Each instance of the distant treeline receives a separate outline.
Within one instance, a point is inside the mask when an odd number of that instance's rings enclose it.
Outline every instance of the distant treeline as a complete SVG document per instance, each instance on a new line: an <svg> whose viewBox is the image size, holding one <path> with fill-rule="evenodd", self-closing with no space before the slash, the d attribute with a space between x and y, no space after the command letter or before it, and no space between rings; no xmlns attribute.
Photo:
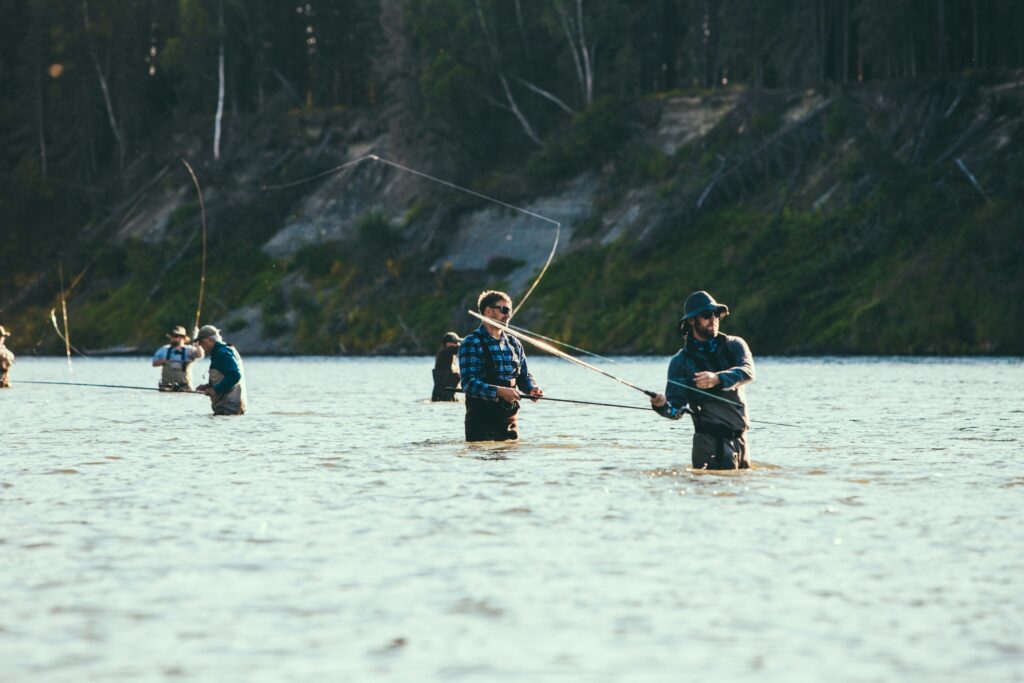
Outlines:
<svg viewBox="0 0 1024 683"><path fill-rule="evenodd" d="M568 124L598 106L631 101L648 93L746 84L753 87L806 87L880 79L929 77L968 69L1015 66L1024 63L1024 3L1017 0L451 0L315 0L288 2L267 0L0 0L0 221L13 228L0 252L5 264L16 254L31 269L34 256L52 255L52 242L69 238L97 206L128 193L139 157L165 144L170 133L204 130L195 142L207 162L246 145L244 132L227 133L243 117L299 108L374 107L391 126L394 139L444 138L481 166L503 156L524 157L550 144ZM112 193L112 179L121 179L121 189Z"/></svg>

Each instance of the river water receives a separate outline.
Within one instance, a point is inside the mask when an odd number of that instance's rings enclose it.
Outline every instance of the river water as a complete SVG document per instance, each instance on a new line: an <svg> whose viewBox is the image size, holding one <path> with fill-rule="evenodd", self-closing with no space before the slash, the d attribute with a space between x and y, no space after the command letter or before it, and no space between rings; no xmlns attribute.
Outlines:
<svg viewBox="0 0 1024 683"><path fill-rule="evenodd" d="M431 359L248 358L249 414L239 418L211 418L205 397L83 387L17 384L19 379L154 386L157 372L145 359L76 359L72 375L59 359L21 359L12 372L15 388L0 392L5 447L0 464L0 680L357 681L1024 681L1024 535L1020 519L1024 497L1024 366L1020 359L758 359L758 379L747 391L753 419L803 424L799 429L758 423L749 433L755 470L733 475L689 471L689 423L666 421L651 412L543 402L523 406L520 443L466 445L462 440L463 405L429 403ZM532 372L549 396L646 406L643 395L558 359L534 358ZM605 368L640 385L662 390L667 359L623 359Z"/></svg>

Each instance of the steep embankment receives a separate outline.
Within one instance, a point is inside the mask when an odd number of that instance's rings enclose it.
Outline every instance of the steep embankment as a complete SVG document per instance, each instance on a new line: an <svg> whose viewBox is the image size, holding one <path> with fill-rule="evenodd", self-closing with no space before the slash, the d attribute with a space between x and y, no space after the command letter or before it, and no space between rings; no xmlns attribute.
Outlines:
<svg viewBox="0 0 1024 683"><path fill-rule="evenodd" d="M744 335L760 353L1023 353L1024 349L1024 274L1021 268L1024 74L985 78L877 85L834 92L742 91L667 95L638 102L627 112L597 105L535 155L507 168L439 175L562 223L557 260L519 318L520 324L597 351L662 354L675 348L674 325L687 292L707 288L733 309L724 329ZM370 159L309 183L261 191L266 183L288 183L371 153L403 161L379 123L361 112L293 113L275 122L235 122L236 153L219 165L200 166L210 227L206 320L218 322L246 352L429 353L444 330L472 327L464 311L483 287L502 287L521 295L552 247L553 225ZM198 204L187 177L172 164L149 164L134 195L104 223L91 224L74 256L76 270L95 258L70 300L73 340L80 348L151 347L170 324L192 323L199 271ZM38 284L3 313L24 346L57 350L47 317L54 289ZM423 153L416 168L430 172L452 165L443 148ZM200 149L196 139L172 140L174 149Z"/></svg>

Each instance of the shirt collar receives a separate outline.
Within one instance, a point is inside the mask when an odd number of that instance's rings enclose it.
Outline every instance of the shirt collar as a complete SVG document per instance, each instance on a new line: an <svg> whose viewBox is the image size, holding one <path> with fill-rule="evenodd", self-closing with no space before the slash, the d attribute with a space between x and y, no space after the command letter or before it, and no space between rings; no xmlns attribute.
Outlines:
<svg viewBox="0 0 1024 683"><path fill-rule="evenodd" d="M499 329L499 338L494 338L486 328L486 324L482 323L481 324L478 329L478 330L484 339L493 339L500 342L506 339L506 335L504 331Z"/></svg>

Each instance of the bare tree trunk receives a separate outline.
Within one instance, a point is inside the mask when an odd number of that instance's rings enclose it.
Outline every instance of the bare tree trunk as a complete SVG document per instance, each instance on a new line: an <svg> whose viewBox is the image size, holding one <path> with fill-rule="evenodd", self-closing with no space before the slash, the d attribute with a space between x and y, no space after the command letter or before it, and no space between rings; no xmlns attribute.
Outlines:
<svg viewBox="0 0 1024 683"><path fill-rule="evenodd" d="M584 32L584 26L582 10L582 0L577 0L577 26L579 37L579 47L583 63L585 76L585 100L588 105L593 101L593 76L590 51L588 49Z"/></svg>
<svg viewBox="0 0 1024 683"><path fill-rule="evenodd" d="M526 56L528 64L532 63L532 56L527 39L522 16L520 0L515 0L515 8L518 27Z"/></svg>
<svg viewBox="0 0 1024 683"><path fill-rule="evenodd" d="M705 86L712 89L718 85L719 56L718 15L718 0L704 0L704 6L705 10L703 19L704 29L704 50Z"/></svg>
<svg viewBox="0 0 1024 683"><path fill-rule="evenodd" d="M214 160L220 160L220 147L222 120L224 103L225 89L224 48L223 0L221 0L219 7L219 27L220 41L218 63L218 97L217 108L215 118L215 126L213 148Z"/></svg>
<svg viewBox="0 0 1024 683"><path fill-rule="evenodd" d="M977 0L972 0L972 68L980 68L979 59L978 32L978 13Z"/></svg>
<svg viewBox="0 0 1024 683"><path fill-rule="evenodd" d="M575 21L571 19L569 14L561 4L556 4L561 24L567 40L573 58L584 106L589 105L593 100L593 75L591 63L591 52L587 46L584 32L582 12L582 0L576 0L576 17Z"/></svg>
<svg viewBox="0 0 1024 683"><path fill-rule="evenodd" d="M42 75L41 70L37 70L36 81L36 99L38 139L42 179L46 180L48 175L47 152L46 146L44 116L43 94L41 84Z"/></svg>
<svg viewBox="0 0 1024 683"><path fill-rule="evenodd" d="M938 0L937 5L937 20L938 24L936 33L937 39L936 49L937 69L940 74L945 74L947 70L946 39L945 12L945 0Z"/></svg>
<svg viewBox="0 0 1024 683"><path fill-rule="evenodd" d="M842 63L842 75L840 82L845 83L849 81L849 43L850 33L849 10L848 0L842 0L842 14L841 18L842 38L841 46L843 51Z"/></svg>
<svg viewBox="0 0 1024 683"><path fill-rule="evenodd" d="M48 173L47 152L45 134L45 121L42 80L43 76L43 67L40 43L40 28L34 19L32 29L32 37L34 48L35 83L37 131L42 178L46 181ZM32 18L35 19L35 13Z"/></svg>
<svg viewBox="0 0 1024 683"><path fill-rule="evenodd" d="M519 107L511 90L501 64L500 53L496 40L492 37L479 0L474 0L474 4L483 35L491 54L491 58L498 72L498 77L502 85L507 105L498 104L499 107L506 109L514 115L529 138L537 145L543 147L543 143L533 129L528 120Z"/></svg>
<svg viewBox="0 0 1024 683"><path fill-rule="evenodd" d="M518 107L508 85L507 79L502 75L500 78L506 97L508 104L508 109L514 114L527 135L538 146L543 147L543 143L534 131L529 122Z"/></svg>
<svg viewBox="0 0 1024 683"><path fill-rule="evenodd" d="M567 15L562 6L558 5L558 12L563 30L570 48L570 52L572 56L577 74L577 79L581 88L581 94L584 93L583 83L584 83L583 69L578 55L576 49L573 37L571 32Z"/></svg>
<svg viewBox="0 0 1024 683"><path fill-rule="evenodd" d="M121 132L117 123L110 97L106 78L100 65L92 40L88 11L87 0L83 0L82 5L87 44L98 78L105 106L109 124L114 135L119 154L119 164L123 169L124 163L124 146Z"/></svg>
<svg viewBox="0 0 1024 683"><path fill-rule="evenodd" d="M568 114L575 115L576 111L570 107L562 100L550 92L525 80L517 77L516 80L535 93L551 101Z"/></svg>
<svg viewBox="0 0 1024 683"><path fill-rule="evenodd" d="M827 58L827 44L826 21L825 0L819 0L816 4L816 32L818 52L818 80L819 84L825 84L827 77L827 70L826 66Z"/></svg>

